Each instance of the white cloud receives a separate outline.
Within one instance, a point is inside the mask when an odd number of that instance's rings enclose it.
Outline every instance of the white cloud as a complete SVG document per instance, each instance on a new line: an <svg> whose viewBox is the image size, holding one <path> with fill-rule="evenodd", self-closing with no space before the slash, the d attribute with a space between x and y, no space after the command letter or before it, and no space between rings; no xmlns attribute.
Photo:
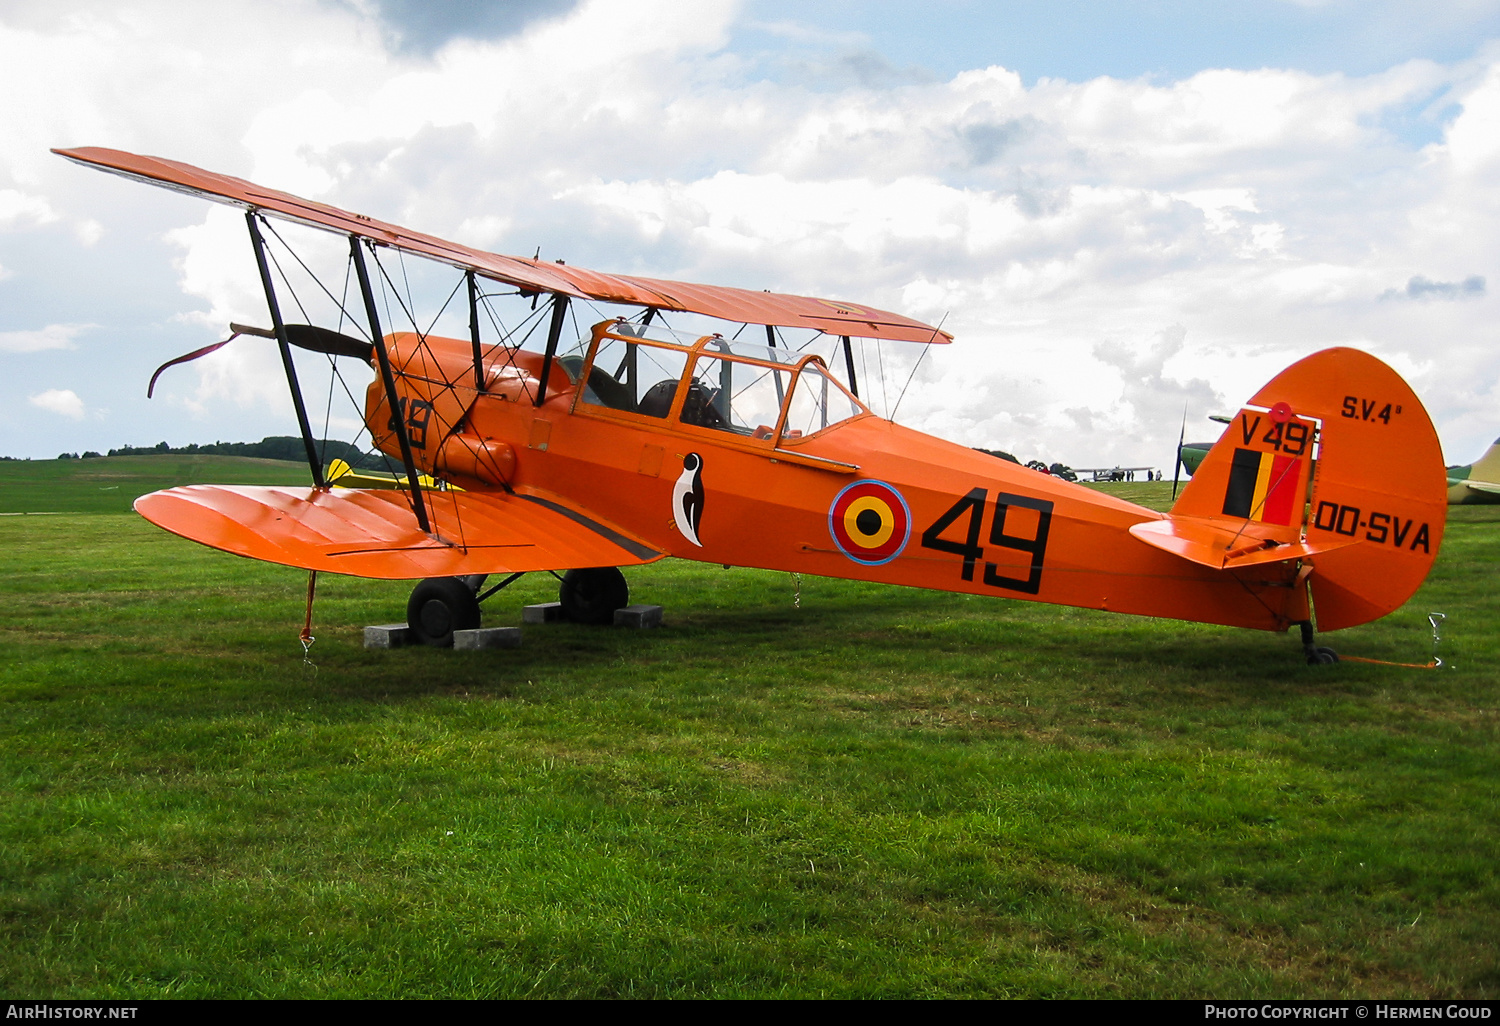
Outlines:
<svg viewBox="0 0 1500 1026"><path fill-rule="evenodd" d="M53 324L38 330L0 332L0 352L20 354L76 348L74 340L80 333L99 326L91 324Z"/></svg>
<svg viewBox="0 0 1500 1026"><path fill-rule="evenodd" d="M0 189L0 231L14 230L37 227L57 222L61 218L47 199L12 189ZM75 237L85 246L93 246L103 235L103 226L91 218L70 218L70 226Z"/></svg>
<svg viewBox="0 0 1500 1026"><path fill-rule="evenodd" d="M58 216L45 198L28 194L14 189L0 189L0 229L9 229L23 225L38 225L58 220Z"/></svg>
<svg viewBox="0 0 1500 1026"><path fill-rule="evenodd" d="M388 52L379 28L355 6L281 0L272 19L231 4L77 5L66 15L0 23L0 85L14 101L0 111L0 228L96 217L90 237L120 238L117 222L81 212L92 181L44 152L47 145L101 143L168 155L502 252L563 256L583 266L830 296L882 305L945 324L959 342L929 355L901 406L902 420L969 442L1092 465L1169 459L1183 402L1231 406L1291 359L1328 345L1358 344L1409 370L1443 430L1462 446L1500 421L1500 337L1492 293L1462 284L1500 274L1500 195L1492 188L1500 146L1500 53L1460 67L1416 60L1364 78L1273 69L1208 71L1176 82L1106 79L1026 83L1006 68L973 69L944 82L817 89L747 78L745 64L721 48L737 15L735 4L595 1L498 41L454 40L427 61ZM190 315L212 339L232 320L267 320L239 212L219 207L168 237L180 249L179 286L208 310ZM286 411L283 373L272 349L247 339L193 365L199 379L190 403L208 412L224 401ZM1455 106L1441 140L1420 150L1381 126L1441 93ZM893 404L917 355L912 346L865 352ZM1465 302L1380 302L1387 291L1439 300L1452 282ZM20 341L43 333L0 334L0 350L59 348ZM340 241L307 244L338 266Z"/></svg>
<svg viewBox="0 0 1500 1026"><path fill-rule="evenodd" d="M83 402L77 394L71 390L50 389L40 393L30 396L28 400L31 405L75 420L82 420L86 414Z"/></svg>

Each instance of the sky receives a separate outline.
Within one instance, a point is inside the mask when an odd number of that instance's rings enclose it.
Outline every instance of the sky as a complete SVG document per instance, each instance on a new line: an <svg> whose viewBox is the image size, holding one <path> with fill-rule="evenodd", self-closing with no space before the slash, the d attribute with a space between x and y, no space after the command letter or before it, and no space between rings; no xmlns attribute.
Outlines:
<svg viewBox="0 0 1500 1026"><path fill-rule="evenodd" d="M1079 466L1171 464L1179 431L1214 438L1208 414L1231 412L1287 363L1328 346L1355 346L1390 362L1422 395L1451 464L1475 460L1500 431L1500 0L1238 0L819 2L812 0L523 0L502 4L370 0L162 3L0 1L0 387L0 455L40 458L127 445L251 440L296 430L275 350L248 339L164 375L150 401L145 384L158 364L226 337L228 321L267 321L240 212L85 169L48 153L50 147L105 146L182 160L496 252L544 256L595 269L841 298L943 324L952 346L865 345L861 367L884 368L884 389L864 381L873 408L953 441ZM358 415L311 365L305 379L320 431L353 439ZM310 261L337 257L337 240L287 232Z"/></svg>

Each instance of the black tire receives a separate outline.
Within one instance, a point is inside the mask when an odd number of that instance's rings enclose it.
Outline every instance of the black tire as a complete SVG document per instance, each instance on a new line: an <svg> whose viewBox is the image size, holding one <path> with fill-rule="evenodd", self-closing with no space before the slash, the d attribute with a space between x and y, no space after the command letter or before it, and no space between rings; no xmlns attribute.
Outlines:
<svg viewBox="0 0 1500 1026"><path fill-rule="evenodd" d="M1333 665L1340 661L1334 649L1322 646L1316 646L1308 657L1308 665Z"/></svg>
<svg viewBox="0 0 1500 1026"><path fill-rule="evenodd" d="M434 647L452 647L454 630L477 629L480 624L480 611L474 592L462 578L433 578L421 581L413 590L407 607L408 625L415 639Z"/></svg>
<svg viewBox="0 0 1500 1026"><path fill-rule="evenodd" d="M559 600L565 617L573 622L594 625L612 624L615 611L629 605L628 585L619 569L614 567L570 569L563 577L559 593Z"/></svg>

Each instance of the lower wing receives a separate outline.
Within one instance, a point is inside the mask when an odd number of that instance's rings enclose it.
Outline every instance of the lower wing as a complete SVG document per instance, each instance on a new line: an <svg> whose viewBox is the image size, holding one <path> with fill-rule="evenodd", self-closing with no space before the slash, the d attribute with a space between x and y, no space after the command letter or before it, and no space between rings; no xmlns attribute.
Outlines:
<svg viewBox="0 0 1500 1026"><path fill-rule="evenodd" d="M154 524L183 537L237 555L300 568L381 579L403 579L642 564L664 556L609 524L543 496L449 491L424 493L434 534L419 530L403 491L388 490L215 486L186 486L148 494L136 500L135 509Z"/></svg>

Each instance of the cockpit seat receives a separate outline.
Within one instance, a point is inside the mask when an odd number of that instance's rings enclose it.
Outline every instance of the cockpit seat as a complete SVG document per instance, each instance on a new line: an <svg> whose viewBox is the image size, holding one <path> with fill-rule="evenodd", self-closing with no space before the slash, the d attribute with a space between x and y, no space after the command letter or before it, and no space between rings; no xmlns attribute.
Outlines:
<svg viewBox="0 0 1500 1026"><path fill-rule="evenodd" d="M707 386L699 378L694 378L688 385L680 418L683 423L710 428L724 429L726 425L723 417L715 403L718 391ZM663 380L652 386L642 398L637 411L650 416L665 418L669 413L675 397L678 382L671 380Z"/></svg>
<svg viewBox="0 0 1500 1026"><path fill-rule="evenodd" d="M591 368L586 385L585 401L629 412L639 412L630 388L619 381L598 365ZM576 356L564 356L558 361L575 384L582 367L583 358Z"/></svg>
<svg viewBox="0 0 1500 1026"><path fill-rule="evenodd" d="M724 418L716 403L720 390L710 388L695 376L690 383L684 401L681 417L682 422L708 428L722 429L726 427Z"/></svg>
<svg viewBox="0 0 1500 1026"><path fill-rule="evenodd" d="M637 412L657 418L666 418L673 404L678 381L669 379L665 379L651 386L640 401Z"/></svg>

